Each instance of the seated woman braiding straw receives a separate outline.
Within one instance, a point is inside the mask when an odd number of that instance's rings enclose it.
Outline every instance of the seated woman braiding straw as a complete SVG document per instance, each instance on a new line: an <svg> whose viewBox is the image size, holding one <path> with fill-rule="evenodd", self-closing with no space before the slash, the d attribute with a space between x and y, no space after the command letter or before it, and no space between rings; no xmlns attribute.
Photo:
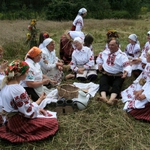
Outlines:
<svg viewBox="0 0 150 150"><path fill-rule="evenodd" d="M44 85L48 85L49 83L54 84L58 83L57 82L52 80L42 73L41 68L39 64L40 59L41 61L42 55L42 51L37 47L32 47L28 52L26 56L25 60L28 64L30 67L27 76L24 81L21 82L21 84L26 90L28 94L29 95L30 95L32 100L35 101L39 98L42 93L45 92L47 96L51 91L51 89L49 89Z"/></svg>
<svg viewBox="0 0 150 150"><path fill-rule="evenodd" d="M90 81L94 81L97 77L96 67L95 66L94 57L92 52L90 48L86 46L83 45L84 41L82 38L78 37L76 37L73 42L75 49L72 54L72 59L70 65L71 69L75 74L76 78L81 81L86 81L86 80Z"/></svg>
<svg viewBox="0 0 150 150"><path fill-rule="evenodd" d="M29 65L24 61L19 60L15 60L9 64L5 71L5 78L3 79L0 96L1 96L2 100L2 115L6 117L6 121L4 125L0 127L0 138L8 140L14 143L35 141L43 139L53 135L57 132L58 128L58 123L56 117L56 113L45 110L41 108L40 108L39 104L45 99L45 94L43 93L36 102L31 103L30 98L25 89L19 84L21 80L25 79L28 73L29 69Z"/></svg>

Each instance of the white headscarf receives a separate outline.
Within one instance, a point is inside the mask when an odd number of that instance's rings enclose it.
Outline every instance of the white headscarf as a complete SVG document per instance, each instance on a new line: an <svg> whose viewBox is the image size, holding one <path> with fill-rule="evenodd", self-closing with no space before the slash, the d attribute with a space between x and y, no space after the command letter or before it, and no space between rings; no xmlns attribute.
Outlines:
<svg viewBox="0 0 150 150"><path fill-rule="evenodd" d="M88 12L87 11L85 8L81 8L78 12L78 14L82 15Z"/></svg>
<svg viewBox="0 0 150 150"><path fill-rule="evenodd" d="M136 42L138 41L137 35L135 34L131 34L131 36L130 34L128 38Z"/></svg>
<svg viewBox="0 0 150 150"><path fill-rule="evenodd" d="M54 40L50 38L46 38L43 42L43 46L45 47Z"/></svg>
<svg viewBox="0 0 150 150"><path fill-rule="evenodd" d="M74 42L77 41L82 44L84 43L84 40L80 37L76 37L74 40Z"/></svg>

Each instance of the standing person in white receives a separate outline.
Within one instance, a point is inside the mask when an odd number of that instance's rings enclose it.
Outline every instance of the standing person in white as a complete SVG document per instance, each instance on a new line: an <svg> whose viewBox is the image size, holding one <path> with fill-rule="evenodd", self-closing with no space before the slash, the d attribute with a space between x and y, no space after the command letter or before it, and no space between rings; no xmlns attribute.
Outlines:
<svg viewBox="0 0 150 150"><path fill-rule="evenodd" d="M98 100L100 100L110 105L116 104L115 103L119 100L115 99L120 95L122 85L124 81L124 80L127 76L131 76L131 68L128 57L127 56L125 53L120 51L119 48L119 41L115 39L112 39L108 44L109 50L111 51L104 51L98 55L96 62L98 65L99 71L102 71L102 75L100 79L100 88L99 86L100 97L98 97ZM111 95L110 96L108 100L107 95ZM112 87L111 89L110 91L110 87Z"/></svg>
<svg viewBox="0 0 150 150"><path fill-rule="evenodd" d="M74 20L73 23L71 30L74 31L81 31L84 25L83 18L84 17L87 15L87 10L85 8L81 8L78 12L78 14Z"/></svg>

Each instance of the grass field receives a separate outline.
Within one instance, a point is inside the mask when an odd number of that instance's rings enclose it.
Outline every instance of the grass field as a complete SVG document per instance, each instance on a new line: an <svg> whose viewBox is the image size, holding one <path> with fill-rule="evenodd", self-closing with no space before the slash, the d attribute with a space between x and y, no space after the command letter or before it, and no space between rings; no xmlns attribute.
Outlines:
<svg viewBox="0 0 150 150"><path fill-rule="evenodd" d="M36 142L17 144L13 144L7 141L0 139L0 150L150 150L150 125L149 123L136 120L123 111L123 105L120 100L117 106L109 106L101 102L96 101L95 98L98 94L98 92L95 97L90 100L88 107L84 110L80 111L75 108L75 113L67 115L58 115L59 126L59 130L54 137L50 137L44 140ZM96 56L104 48L106 41L106 34L109 29L116 29L119 33L120 38L121 49L124 50L128 42L128 36L133 33L137 34L142 48L147 40L147 33L150 29L150 21L148 17L147 19L135 20L123 20L125 19L117 20L112 19L110 20L100 20L86 19L84 20L85 26L83 32L92 34L94 36L94 40L93 47ZM26 53L30 49L24 43L26 38L27 28L30 20L18 20L14 21L0 21L1 30L0 31L0 43L5 49L5 59L11 60L17 58L23 59ZM59 49L59 41L60 37L65 31L70 29L72 23L71 21L65 22L60 22L46 21L39 20L37 23L37 27L39 30L39 32L45 30L49 32L51 36L56 42L56 50L58 55ZM133 78L127 78L124 84L123 88L127 87L132 82ZM54 110L54 106L50 104L46 109ZM73 80L64 81L68 83L73 83ZM98 83L99 78L96 82Z"/></svg>

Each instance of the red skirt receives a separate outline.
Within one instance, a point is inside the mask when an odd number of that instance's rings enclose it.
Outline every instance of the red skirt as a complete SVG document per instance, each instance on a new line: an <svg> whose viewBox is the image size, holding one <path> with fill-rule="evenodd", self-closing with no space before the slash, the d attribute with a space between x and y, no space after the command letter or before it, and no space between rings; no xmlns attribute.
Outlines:
<svg viewBox="0 0 150 150"><path fill-rule="evenodd" d="M150 103L147 103L145 106L145 108L139 109L134 109L128 113L131 115L135 118L141 120L143 120L150 121Z"/></svg>
<svg viewBox="0 0 150 150"><path fill-rule="evenodd" d="M13 143L26 142L35 141L43 139L53 135L57 132L58 128L58 122L56 118L36 118L32 119L23 117L18 114L9 119L9 120L5 126L0 127L0 136L3 140L4 139L8 140Z"/></svg>

